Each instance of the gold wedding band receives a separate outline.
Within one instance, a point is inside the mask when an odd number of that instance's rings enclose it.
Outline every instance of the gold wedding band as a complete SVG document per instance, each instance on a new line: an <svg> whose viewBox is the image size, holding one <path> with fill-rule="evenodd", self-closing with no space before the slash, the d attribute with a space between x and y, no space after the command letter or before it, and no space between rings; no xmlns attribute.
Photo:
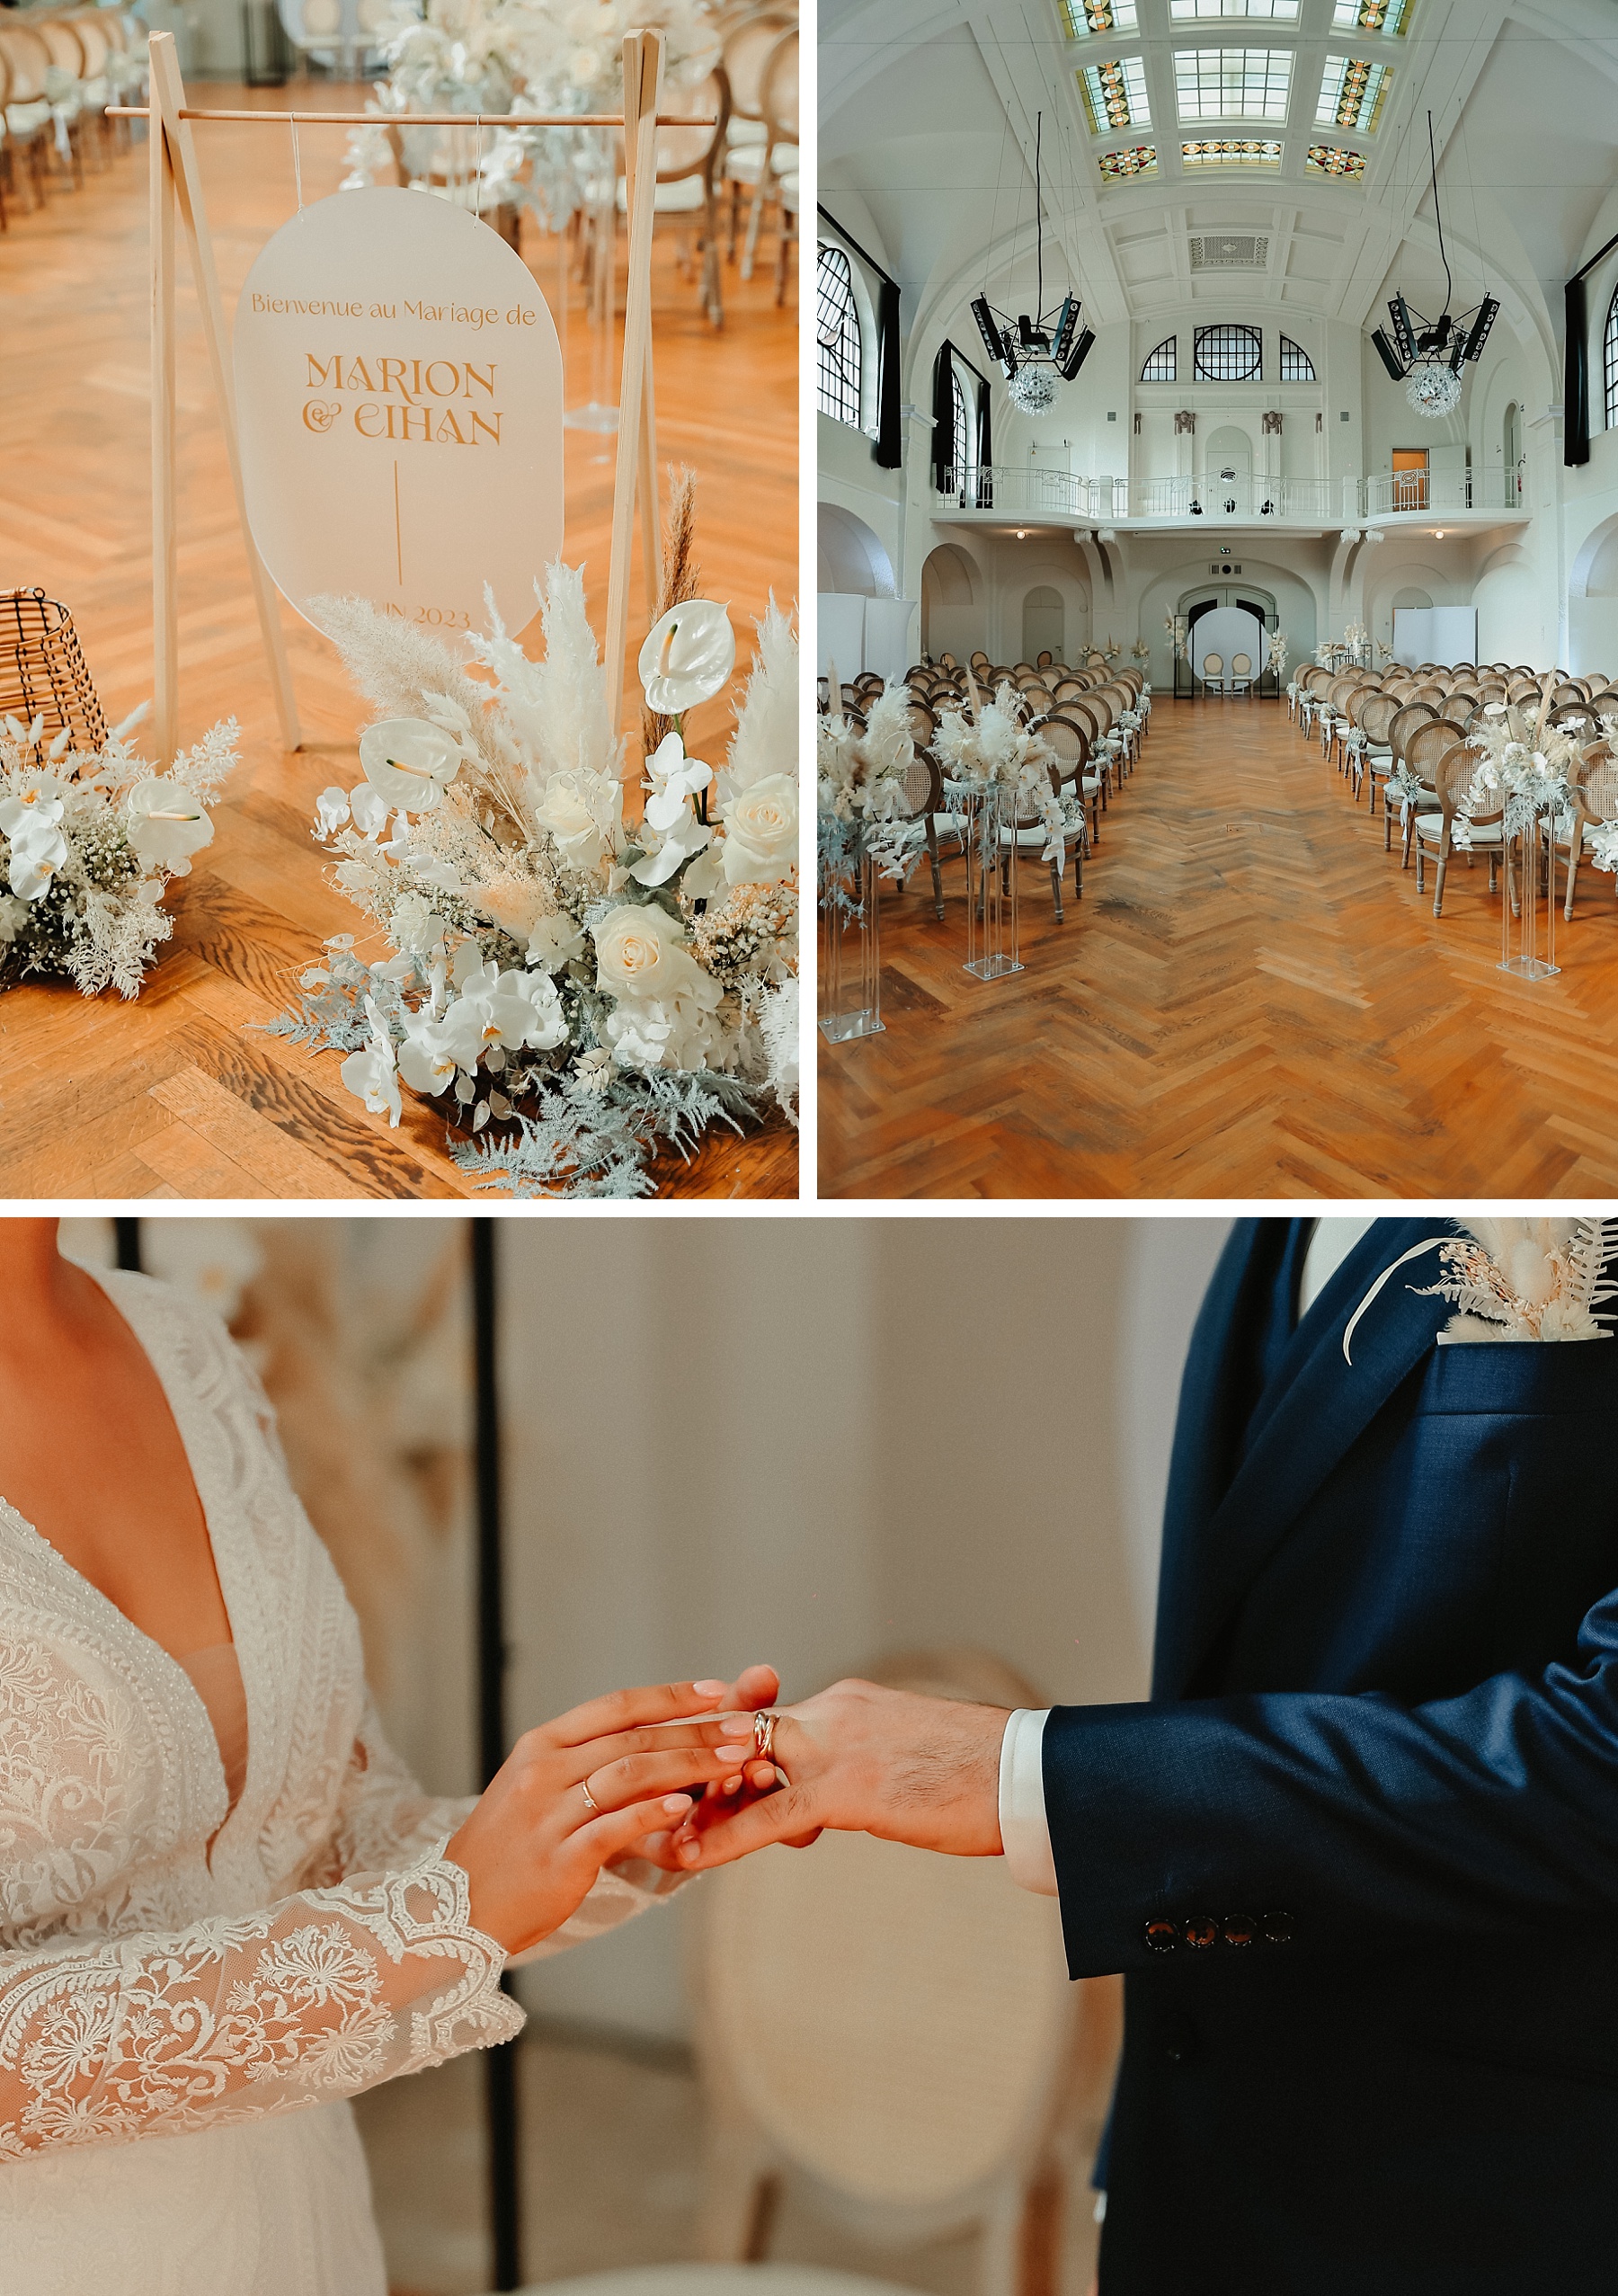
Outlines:
<svg viewBox="0 0 1618 2296"><path fill-rule="evenodd" d="M777 1717L773 1711L759 1710L754 1713L753 1731L755 1758L763 1760L772 1760L772 1748L773 1731Z"/></svg>
<svg viewBox="0 0 1618 2296"><path fill-rule="evenodd" d="M587 1777L580 1782L580 1788L588 1809L591 1814L600 1814L600 1806L591 1793Z"/></svg>

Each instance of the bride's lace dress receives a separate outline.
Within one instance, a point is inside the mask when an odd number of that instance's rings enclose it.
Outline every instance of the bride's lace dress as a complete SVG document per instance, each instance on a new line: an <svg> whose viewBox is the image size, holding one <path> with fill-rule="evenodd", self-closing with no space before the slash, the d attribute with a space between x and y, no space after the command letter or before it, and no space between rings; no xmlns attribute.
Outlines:
<svg viewBox="0 0 1618 2296"><path fill-rule="evenodd" d="M362 2156L345 2097L516 2032L521 2014L498 1986L505 1954L471 1925L465 1874L440 1853L470 1804L423 1796L383 1739L364 1686L358 1627L333 1569L286 1480L262 1392L218 1322L177 1293L134 1275L100 1278L148 1354L172 1406L207 1517L246 1702L246 1773L233 1805L210 1713L186 1668L142 1633L0 1498L0 2296L381 2296L385 2283ZM604 1876L544 1953L609 1927L664 1891L673 1879L641 1867Z"/></svg>

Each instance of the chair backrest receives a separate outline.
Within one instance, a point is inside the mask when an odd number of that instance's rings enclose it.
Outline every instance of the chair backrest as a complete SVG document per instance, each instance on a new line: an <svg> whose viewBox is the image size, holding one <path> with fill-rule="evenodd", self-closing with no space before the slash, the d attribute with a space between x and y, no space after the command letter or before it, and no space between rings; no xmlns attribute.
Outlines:
<svg viewBox="0 0 1618 2296"><path fill-rule="evenodd" d="M1244 653L1237 653L1231 658L1231 669L1233 673L1244 676L1250 674L1252 666L1251 658Z"/></svg>
<svg viewBox="0 0 1618 2296"><path fill-rule="evenodd" d="M108 32L96 19L102 12L80 10L64 20L80 48L82 77L94 81L102 76L107 66L111 44Z"/></svg>
<svg viewBox="0 0 1618 2296"><path fill-rule="evenodd" d="M1365 696L1356 697L1351 712L1355 724L1365 733L1369 740L1379 746L1388 741L1390 728L1400 707L1396 698L1374 692Z"/></svg>
<svg viewBox="0 0 1618 2296"><path fill-rule="evenodd" d="M1222 675L1223 671L1222 656L1215 653L1209 653L1204 656L1203 670L1205 677L1216 677Z"/></svg>
<svg viewBox="0 0 1618 2296"><path fill-rule="evenodd" d="M762 87L765 67L779 40L796 27L796 15L784 13L764 13L751 17L732 30L723 42L720 61L731 85L733 116L739 120L763 121Z"/></svg>
<svg viewBox="0 0 1618 2296"><path fill-rule="evenodd" d="M5 101L14 103L39 102L44 97L45 74L52 60L50 53L37 31L28 25L0 23L0 53L4 54L7 68L8 85Z"/></svg>
<svg viewBox="0 0 1618 2296"><path fill-rule="evenodd" d="M766 60L760 85L760 105L771 144L797 144L799 132L799 33L796 27L778 40Z"/></svg>
<svg viewBox="0 0 1618 2296"><path fill-rule="evenodd" d="M1618 763L1610 746L1604 742L1587 752L1582 769L1571 783L1577 809L1584 819L1595 823L1618 821Z"/></svg>
<svg viewBox="0 0 1618 2296"><path fill-rule="evenodd" d="M664 114L689 114L700 120L714 119L715 126L664 127L656 130L657 181L664 184L698 174L708 180L723 149L731 111L731 90L722 67L716 67L694 87L684 89L675 86L666 89L660 104Z"/></svg>
<svg viewBox="0 0 1618 2296"><path fill-rule="evenodd" d="M1581 733L1593 741L1598 734L1597 714L1587 701L1580 698L1563 699L1551 710L1547 723L1551 726L1569 732L1576 736Z"/></svg>
<svg viewBox="0 0 1618 2296"><path fill-rule="evenodd" d="M1433 768L1450 750L1462 745L1462 730L1444 719L1433 719L1413 728L1405 739L1403 756L1407 764L1431 783ZM1467 751L1476 767L1476 753Z"/></svg>
<svg viewBox="0 0 1618 2296"><path fill-rule="evenodd" d="M811 2175L822 2198L896 2230L906 2222L969 2222L1008 2180L1031 2175L1060 2113L1078 2037L1076 1989L1068 1986L1054 1905L1015 1886L1000 1859L947 1859L858 1834L826 1833L811 1858L776 1847L715 1873L701 1896L694 1967L698 2055L709 2090L758 2130L782 2162ZM986 1653L929 1653L871 1670L895 1686L1026 1705L1037 1697Z"/></svg>
<svg viewBox="0 0 1618 2296"><path fill-rule="evenodd" d="M1089 760L1090 744L1087 733L1065 715L1053 714L1041 720L1036 729L1055 754L1062 768L1062 778L1064 783L1071 781L1076 772L1080 772Z"/></svg>
<svg viewBox="0 0 1618 2296"><path fill-rule="evenodd" d="M1479 761L1478 754L1466 744L1456 743L1439 750L1428 762L1427 778L1436 791L1445 827L1451 827L1460 804L1471 787ZM1499 821L1503 817L1504 796L1502 792L1499 804L1489 810L1475 805L1468 818L1480 825Z"/></svg>
<svg viewBox="0 0 1618 2296"><path fill-rule="evenodd" d="M1418 701L1409 701L1401 704L1390 724L1387 738L1395 758L1405 757L1408 741L1418 728L1435 719L1437 713L1427 704Z"/></svg>

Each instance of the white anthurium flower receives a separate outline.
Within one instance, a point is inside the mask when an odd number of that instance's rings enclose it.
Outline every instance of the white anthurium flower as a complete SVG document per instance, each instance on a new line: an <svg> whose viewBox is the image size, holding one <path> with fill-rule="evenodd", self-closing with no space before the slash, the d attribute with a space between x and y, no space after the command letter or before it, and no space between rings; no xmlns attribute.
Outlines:
<svg viewBox="0 0 1618 2296"><path fill-rule="evenodd" d="M328 840L348 823L351 817L350 796L340 786L332 785L321 792L316 800L316 814L319 835Z"/></svg>
<svg viewBox="0 0 1618 2296"><path fill-rule="evenodd" d="M353 824L361 835L370 838L378 837L387 825L389 813L388 800L368 782L361 782L349 794L348 804Z"/></svg>
<svg viewBox="0 0 1618 2296"><path fill-rule="evenodd" d="M439 727L425 719L398 718L381 722L368 728L360 740L360 759L368 781L394 806L414 814L436 807L447 786L454 780L461 761L458 746Z"/></svg>
<svg viewBox="0 0 1618 2296"><path fill-rule="evenodd" d="M147 869L160 868L180 877L190 874L191 854L211 843L215 830L199 798L177 781L156 776L138 783L126 798L129 845Z"/></svg>
<svg viewBox="0 0 1618 2296"><path fill-rule="evenodd" d="M699 822L692 812L683 807L673 825L664 832L656 851L634 863L629 873L634 879L650 887L668 883L683 863L709 845L715 833L711 825Z"/></svg>
<svg viewBox="0 0 1618 2296"><path fill-rule="evenodd" d="M650 826L661 832L672 828L688 802L713 783L713 770L700 760L687 757L680 734L672 732L666 735L647 762L650 793L645 809L645 819Z"/></svg>
<svg viewBox="0 0 1618 2296"><path fill-rule="evenodd" d="M363 1101L369 1112L388 1115L390 1127L396 1127L402 1117L402 1103L397 1079L396 1054L391 1034L373 999L368 995L363 1001L372 1031L369 1045L350 1055L342 1064L340 1072L346 1087Z"/></svg>
<svg viewBox="0 0 1618 2296"><path fill-rule="evenodd" d="M650 707L660 716L677 716L717 694L728 681L735 663L735 640L725 606L704 600L688 600L673 607L653 626L639 653L637 670Z"/></svg>
<svg viewBox="0 0 1618 2296"><path fill-rule="evenodd" d="M740 793L726 810L723 858L725 875L729 885L783 880L796 864L798 854L798 794L794 778L786 774L762 777Z"/></svg>

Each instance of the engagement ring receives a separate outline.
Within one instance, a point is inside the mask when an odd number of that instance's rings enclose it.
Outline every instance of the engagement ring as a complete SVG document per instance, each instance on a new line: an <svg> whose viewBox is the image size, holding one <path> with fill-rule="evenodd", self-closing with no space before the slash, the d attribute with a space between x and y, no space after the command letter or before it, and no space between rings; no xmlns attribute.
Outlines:
<svg viewBox="0 0 1618 2296"><path fill-rule="evenodd" d="M581 1791L589 1811L593 1814L600 1814L600 1806L591 1793L587 1778L580 1782Z"/></svg>

